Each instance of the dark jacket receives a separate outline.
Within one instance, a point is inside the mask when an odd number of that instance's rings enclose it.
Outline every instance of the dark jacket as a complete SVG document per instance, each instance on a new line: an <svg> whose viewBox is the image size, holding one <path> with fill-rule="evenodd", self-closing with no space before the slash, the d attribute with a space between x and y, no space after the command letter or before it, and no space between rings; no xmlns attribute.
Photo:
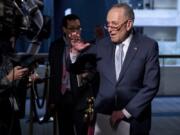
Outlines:
<svg viewBox="0 0 180 135"><path fill-rule="evenodd" d="M85 110L85 109L87 105L86 99L90 96L94 96L94 90L95 90L97 86L95 83L99 82L97 81L95 81L94 76L98 76L96 73L95 69L96 65L96 60L94 64L94 62L89 62L89 60L86 62L87 61L83 59L88 59L87 57L82 57L75 63L77 64L71 64L70 58L67 62L69 66L68 65L69 74L70 72L71 91L72 96L70 100L68 101L73 102L74 108L76 110ZM61 80L62 72L63 59L63 55L65 48L66 45L62 37L53 42L50 47L49 52L50 73L51 78L50 81L50 103L53 104L57 105L61 105L63 97L63 96L60 91ZM87 83L84 85L80 87L78 87L77 80L77 75L83 73L85 68L87 70L88 70L91 75L91 78L89 82L92 87L89 87L89 84ZM81 68L80 67L82 66L79 65L83 65L85 67Z"/></svg>
<svg viewBox="0 0 180 135"><path fill-rule="evenodd" d="M100 85L96 100L95 101L95 108L97 112L105 114L110 114L115 110L120 110L125 108L132 116L132 119L130 120L131 126L131 131L135 132L138 131L146 132L150 130L151 120L151 101L155 96L157 92L159 87L160 73L159 61L158 56L158 44L153 40L147 37L137 33L133 33L133 37L130 44L124 61L118 81L116 80L115 69L114 57L115 53L115 45L111 42L110 38L106 38L97 43L97 45L90 48L89 51L91 53L95 53L100 59L97 64L97 68L100 74Z"/></svg>

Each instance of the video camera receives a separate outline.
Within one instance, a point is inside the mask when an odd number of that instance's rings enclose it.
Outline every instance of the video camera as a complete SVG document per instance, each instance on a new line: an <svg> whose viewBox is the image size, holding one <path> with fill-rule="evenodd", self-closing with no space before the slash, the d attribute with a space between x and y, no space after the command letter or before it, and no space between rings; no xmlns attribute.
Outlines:
<svg viewBox="0 0 180 135"><path fill-rule="evenodd" d="M16 56L12 55L11 60L13 64L13 66L20 66L26 68L28 68L30 73L31 72L39 65L39 64L44 62L44 58L42 57L36 57L38 56L27 54L29 55Z"/></svg>
<svg viewBox="0 0 180 135"><path fill-rule="evenodd" d="M43 16L41 10L43 7L43 2L40 0L1 0L0 3L0 38L7 39L8 39L13 36L18 36L21 34L26 36L27 38L32 39L35 37L38 38L47 38L49 37L50 29L50 18L46 17L48 16Z"/></svg>

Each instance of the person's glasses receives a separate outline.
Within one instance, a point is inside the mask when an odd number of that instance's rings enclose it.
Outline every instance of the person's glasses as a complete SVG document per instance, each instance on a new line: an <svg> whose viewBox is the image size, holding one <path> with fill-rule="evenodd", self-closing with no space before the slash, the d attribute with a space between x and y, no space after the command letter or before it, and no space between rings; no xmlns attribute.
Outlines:
<svg viewBox="0 0 180 135"><path fill-rule="evenodd" d="M127 20L125 21L121 24L120 25L117 23L113 23L112 25L108 24L104 25L104 29L107 30L110 28L112 30L118 31L119 30L129 21Z"/></svg>
<svg viewBox="0 0 180 135"><path fill-rule="evenodd" d="M67 30L74 31L81 31L83 29L80 27L70 27L66 29L69 29Z"/></svg>

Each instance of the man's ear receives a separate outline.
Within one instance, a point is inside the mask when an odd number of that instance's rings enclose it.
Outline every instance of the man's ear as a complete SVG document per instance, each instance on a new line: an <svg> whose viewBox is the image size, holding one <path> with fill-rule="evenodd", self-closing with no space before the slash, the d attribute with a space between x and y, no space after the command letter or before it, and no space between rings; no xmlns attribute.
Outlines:
<svg viewBox="0 0 180 135"><path fill-rule="evenodd" d="M68 33L66 31L68 30L64 27L62 27L63 33Z"/></svg>
<svg viewBox="0 0 180 135"><path fill-rule="evenodd" d="M131 30L133 26L133 21L132 20L128 20L127 25L127 31Z"/></svg>
<svg viewBox="0 0 180 135"><path fill-rule="evenodd" d="M62 27L63 35L63 36L67 38L67 32L68 34L67 29L66 27Z"/></svg>

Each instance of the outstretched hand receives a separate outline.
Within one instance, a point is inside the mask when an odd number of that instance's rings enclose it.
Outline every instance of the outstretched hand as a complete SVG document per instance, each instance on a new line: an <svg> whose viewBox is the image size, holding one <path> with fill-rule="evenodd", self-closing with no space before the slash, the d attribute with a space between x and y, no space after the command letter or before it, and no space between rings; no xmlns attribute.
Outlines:
<svg viewBox="0 0 180 135"><path fill-rule="evenodd" d="M71 32L73 33L69 34L69 36L71 47L71 52L75 53L79 53L80 52L86 48L90 45L90 43L86 43L83 41L82 40L79 33L77 32Z"/></svg>

